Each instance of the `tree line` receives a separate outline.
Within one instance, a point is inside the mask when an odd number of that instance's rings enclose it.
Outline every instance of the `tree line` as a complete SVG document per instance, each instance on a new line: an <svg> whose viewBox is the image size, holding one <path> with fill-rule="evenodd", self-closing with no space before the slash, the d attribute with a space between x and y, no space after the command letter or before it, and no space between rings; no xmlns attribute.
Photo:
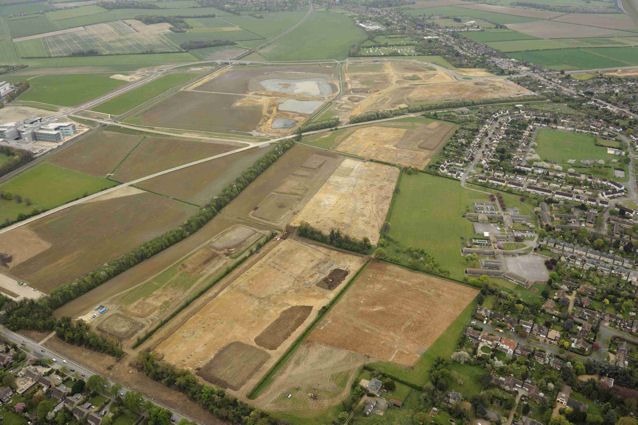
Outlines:
<svg viewBox="0 0 638 425"><path fill-rule="evenodd" d="M23 80L21 81L15 85L15 89L2 97L2 103L6 103L10 102L15 99L25 91L30 88L30 84L27 80Z"/></svg>
<svg viewBox="0 0 638 425"><path fill-rule="evenodd" d="M33 155L31 152L24 150L10 147L6 146L0 146L0 155L4 155L9 157L9 160L0 166L0 176L8 173L33 160Z"/></svg>
<svg viewBox="0 0 638 425"><path fill-rule="evenodd" d="M196 376L189 371L178 368L164 361L158 360L151 352L140 352L137 361L137 367L150 378L184 394L218 418L235 424L250 425L275 425L284 423L255 408L228 395L224 390L201 383Z"/></svg>
<svg viewBox="0 0 638 425"><path fill-rule="evenodd" d="M188 50L204 48L213 47L232 45L237 44L233 41L227 40L213 40L209 41L188 41L180 44L180 48L184 50Z"/></svg>
<svg viewBox="0 0 638 425"><path fill-rule="evenodd" d="M297 229L297 234L302 237L313 240L339 248L359 253L368 254L372 246L369 239L366 237L360 240L344 234L339 229L331 229L328 235L325 234L319 230L314 228L308 222L302 222Z"/></svg>
<svg viewBox="0 0 638 425"><path fill-rule="evenodd" d="M319 121L317 122L306 124L300 127L297 131L298 134L315 131L328 128L336 128L340 124L340 120L337 118L331 118L333 119Z"/></svg>
<svg viewBox="0 0 638 425"><path fill-rule="evenodd" d="M293 140L286 140L278 143L266 154L260 158L240 175L206 206L175 229L169 231L145 243L126 254L99 266L94 270L86 275L55 289L46 297L35 300L24 300L17 302L4 297L0 297L0 311L5 310L4 324L12 330L25 329L44 331L53 331L58 325L58 321L52 317L53 310L99 286L114 277L190 236L210 221L227 205L234 199L253 181L295 144ZM106 344L100 341L95 343L96 349L101 352ZM86 341L91 339L87 337L78 338L70 337L70 341Z"/></svg>

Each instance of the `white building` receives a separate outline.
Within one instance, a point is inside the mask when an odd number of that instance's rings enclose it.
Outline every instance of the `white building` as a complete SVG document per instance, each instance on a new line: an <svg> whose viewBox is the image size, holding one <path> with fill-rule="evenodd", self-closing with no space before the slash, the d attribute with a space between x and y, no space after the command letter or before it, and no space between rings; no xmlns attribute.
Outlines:
<svg viewBox="0 0 638 425"><path fill-rule="evenodd" d="M15 122L11 122L0 125L0 139L13 140L17 139L20 135L18 131L18 124Z"/></svg>
<svg viewBox="0 0 638 425"><path fill-rule="evenodd" d="M14 89L14 87L8 82L4 81L0 81L0 98L4 97L6 95Z"/></svg>

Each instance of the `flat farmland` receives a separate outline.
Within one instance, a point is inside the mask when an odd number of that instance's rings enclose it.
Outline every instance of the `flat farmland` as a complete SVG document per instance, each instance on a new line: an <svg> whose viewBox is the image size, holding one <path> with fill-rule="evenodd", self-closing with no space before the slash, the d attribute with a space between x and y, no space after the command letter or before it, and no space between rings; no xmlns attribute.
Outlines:
<svg viewBox="0 0 638 425"><path fill-rule="evenodd" d="M627 32L614 29L580 25L573 23L550 21L538 21L534 22L519 23L508 25L509 29L538 38L568 38L591 37L607 37L620 35L631 36L632 32Z"/></svg>
<svg viewBox="0 0 638 425"><path fill-rule="evenodd" d="M350 159L345 159L316 194L312 198L294 219L292 225L298 225L302 222L306 222L325 233L329 233L333 229L337 229L350 236L359 239L367 237L374 246L379 241L379 232L384 222L394 191L399 172L398 168L371 162L366 162Z"/></svg>
<svg viewBox="0 0 638 425"><path fill-rule="evenodd" d="M464 7L448 6L435 6L437 7L417 8L404 9L405 13L414 16L442 16L468 18L478 18L492 23L505 25L515 23L528 22L538 20L537 17L516 16L511 14L501 13L490 11L474 9Z"/></svg>
<svg viewBox="0 0 638 425"><path fill-rule="evenodd" d="M107 307L109 312L94 319L94 308L89 308L80 318L90 323L99 331L124 343L133 341L136 335L140 335L157 324L186 300L204 287L227 267L231 265L252 246L266 236L266 232L243 224L236 224L223 230L206 243L161 272L146 281L107 299L100 300L99 304Z"/></svg>
<svg viewBox="0 0 638 425"><path fill-rule="evenodd" d="M357 128L353 130L344 132L337 136L337 146L334 150L352 155L407 167L423 169L437 150L442 146L455 129L454 125L444 122L417 118L395 121Z"/></svg>
<svg viewBox="0 0 638 425"><path fill-rule="evenodd" d="M167 361L179 367L196 370L198 374L208 381L242 393L251 387L285 350L294 338L301 333L314 318L316 312L339 291L325 289L318 285L331 271L338 269L347 271L347 275L352 275L364 264L364 258L339 252L297 240L287 239L279 243L256 263L233 281L218 295L205 305L156 347L156 351L162 354ZM297 311L295 320L290 320L290 311Z"/></svg>
<svg viewBox="0 0 638 425"><path fill-rule="evenodd" d="M141 141L142 136L102 130L98 130L83 137L78 141L67 147L64 147L49 156L49 162L56 165L82 172L87 174L104 177L112 171L116 166L126 155L130 151Z"/></svg>
<svg viewBox="0 0 638 425"><path fill-rule="evenodd" d="M97 106L93 110L100 112L116 115L122 114L139 105L163 93L167 90L186 82L190 79L194 77L194 74L170 74L162 77L143 86L130 91Z"/></svg>
<svg viewBox="0 0 638 425"><path fill-rule="evenodd" d="M0 220L15 220L20 213L27 214L36 209L49 209L86 195L91 194L115 185L113 182L70 169L64 168L47 162L43 162L24 171L0 185L0 191L14 195L14 201L0 200ZM22 198L22 202L17 202L15 198L16 194Z"/></svg>
<svg viewBox="0 0 638 425"><path fill-rule="evenodd" d="M317 192L339 166L342 160L342 156L303 145L296 145L291 149L244 190L241 195L224 209L224 214L230 217L248 217L270 225L285 226L304 206Z"/></svg>
<svg viewBox="0 0 638 425"><path fill-rule="evenodd" d="M145 181L138 185L142 188L203 206L210 201L246 169L264 154L265 150L256 148L213 160Z"/></svg>
<svg viewBox="0 0 638 425"><path fill-rule="evenodd" d="M638 31L638 25L629 16L621 14L597 14L575 13L562 16L555 19L557 21L585 25L608 28L619 30Z"/></svg>
<svg viewBox="0 0 638 425"><path fill-rule="evenodd" d="M385 263L373 262L360 274L341 300L315 328L309 336L310 340L364 354L376 359L388 361L411 367L456 318L478 293L476 289Z"/></svg>
<svg viewBox="0 0 638 425"><path fill-rule="evenodd" d="M251 132L257 128L263 115L262 106L256 102L250 105L246 104L241 105L237 104L240 99L236 96L220 94L186 91L182 91L152 107L140 114L142 124L159 127L178 128L194 130L228 132Z"/></svg>
<svg viewBox="0 0 638 425"><path fill-rule="evenodd" d="M508 53L509 57L529 62L546 67L550 69L561 70L586 69L618 67L623 67L631 64L624 59L621 60L594 54L587 49L573 48L568 49L539 50L514 52Z"/></svg>
<svg viewBox="0 0 638 425"><path fill-rule="evenodd" d="M305 340L282 369L277 372L272 382L254 402L262 410L280 412L319 422L318 416L324 413L327 408L337 405L346 398L357 375L358 368L370 359L362 354L312 341ZM288 393L293 396L288 398Z"/></svg>
<svg viewBox="0 0 638 425"><path fill-rule="evenodd" d="M12 253L11 247L24 251L20 257L22 261L18 264L11 263L9 272L44 292L48 292L62 284L81 276L98 266L132 249L174 227L196 212L196 208L179 202L132 188L124 188L100 198L67 209L28 224L25 228L19 228L0 235L0 244L8 254ZM32 239L36 240L33 245L21 246L22 234L26 230L36 235ZM51 246L43 250L43 246Z"/></svg>
<svg viewBox="0 0 638 425"><path fill-rule="evenodd" d="M535 39L535 38L526 34L525 34L510 30L496 29L494 30L483 31L477 32L469 32L463 33L463 36L472 40L483 43L494 42L510 41L517 40L526 40Z"/></svg>
<svg viewBox="0 0 638 425"><path fill-rule="evenodd" d="M54 105L71 106L86 102L121 87L125 82L111 78L107 75L101 74L51 74L49 75L43 75L29 80L30 88L18 98L21 100L40 102Z"/></svg>
<svg viewBox="0 0 638 425"><path fill-rule="evenodd" d="M227 144L166 138L146 137L137 145L117 167L112 174L114 179L124 182L132 180L200 159L220 154L231 150L237 147Z"/></svg>

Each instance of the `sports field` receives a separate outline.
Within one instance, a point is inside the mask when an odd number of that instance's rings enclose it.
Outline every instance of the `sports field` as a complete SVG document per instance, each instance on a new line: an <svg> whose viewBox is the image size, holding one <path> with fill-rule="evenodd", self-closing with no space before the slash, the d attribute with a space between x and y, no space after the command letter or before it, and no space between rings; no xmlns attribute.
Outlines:
<svg viewBox="0 0 638 425"><path fill-rule="evenodd" d="M124 81L113 79L105 74L66 74L54 75L42 75L29 80L30 88L19 97L20 100L40 102L53 105L68 106L74 106L91 100L112 91L125 84Z"/></svg>
<svg viewBox="0 0 638 425"><path fill-rule="evenodd" d="M314 329L309 337L309 341L314 341L367 355L373 359L393 362L411 367L456 318L478 293L476 289L385 263L373 262L366 267L339 302Z"/></svg>
<svg viewBox="0 0 638 425"><path fill-rule="evenodd" d="M47 162L43 162L19 174L0 186L0 191L14 194L14 201L0 200L0 222L7 220L15 220L19 214L27 214L36 209L49 209L73 200L115 185L116 184L103 178L96 177L80 172L58 166ZM22 199L21 203L16 202L15 195L19 195Z"/></svg>
<svg viewBox="0 0 638 425"><path fill-rule="evenodd" d="M97 106L92 110L116 115L121 114L163 93L167 90L183 83L194 77L194 74L171 74L158 79L141 87L137 88Z"/></svg>

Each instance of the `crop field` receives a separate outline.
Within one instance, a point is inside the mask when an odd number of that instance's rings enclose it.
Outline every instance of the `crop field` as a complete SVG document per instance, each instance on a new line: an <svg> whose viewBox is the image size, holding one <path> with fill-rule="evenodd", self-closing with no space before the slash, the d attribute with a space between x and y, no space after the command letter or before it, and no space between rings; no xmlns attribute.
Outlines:
<svg viewBox="0 0 638 425"><path fill-rule="evenodd" d="M382 262L372 262L358 277L341 300L314 329L310 335L309 340L367 355L374 359L389 361L411 367L456 318L479 292L472 288Z"/></svg>
<svg viewBox="0 0 638 425"><path fill-rule="evenodd" d="M318 285L332 270L341 269L353 275L363 264L364 258L291 239L279 242L256 263L230 283L223 291L190 317L172 334L158 345L156 349L168 361L176 366L193 370L210 382L235 390L250 388L267 368L273 364L293 339L303 331L319 309L335 295L338 291L324 289ZM297 320L280 320L290 315L291 308Z"/></svg>
<svg viewBox="0 0 638 425"><path fill-rule="evenodd" d="M242 193L239 197L224 209L225 215L232 217L240 217L249 218L267 224L284 227L291 220L315 194L338 167L343 158L333 153L327 152L303 145L296 145L267 170L247 188Z"/></svg>
<svg viewBox="0 0 638 425"><path fill-rule="evenodd" d="M174 227L196 212L196 208L179 202L132 188L125 188L100 198L69 208L31 223L25 226L0 235L0 246L4 246L8 254L12 254L14 249L20 251L20 262L10 264L9 272L44 292L48 292L57 287L87 273L96 267L134 248ZM24 232L31 234L32 243L23 243Z"/></svg>
<svg viewBox="0 0 638 425"><path fill-rule="evenodd" d="M537 21L531 22L519 23L508 25L509 29L538 38L568 38L591 37L606 37L622 35L631 36L632 32L625 32L615 29L587 26L563 22L549 21Z"/></svg>
<svg viewBox="0 0 638 425"><path fill-rule="evenodd" d="M531 18L540 19L550 19L562 15L560 12L555 12L547 10L542 10L530 8L518 7L509 7L504 5L490 4L479 4L475 3L473 4L463 4L462 8L472 9L486 12ZM552 3L553 6L556 3Z"/></svg>
<svg viewBox="0 0 638 425"><path fill-rule="evenodd" d="M463 33L463 36L472 40L483 43L494 42L510 41L519 40L525 40L536 39L529 35L506 29L507 30L499 29L486 31L476 32L471 32Z"/></svg>
<svg viewBox="0 0 638 425"><path fill-rule="evenodd" d="M561 16L555 19L556 21L600 27L631 31L638 31L638 25L629 16L621 14L595 14L575 13Z"/></svg>
<svg viewBox="0 0 638 425"><path fill-rule="evenodd" d="M194 77L194 74L170 74L153 81L141 87L132 90L97 106L93 110L114 115L122 114L165 92L166 90L184 83Z"/></svg>
<svg viewBox="0 0 638 425"><path fill-rule="evenodd" d="M374 246L379 238L379 232L384 222L392 197L399 172L398 168L371 162L366 162L350 159L345 159L316 194L312 198L295 218L291 224L298 225L302 222L306 222L325 233L329 233L333 229L339 229L345 234L358 239L367 237Z"/></svg>
<svg viewBox="0 0 638 425"><path fill-rule="evenodd" d="M386 110L408 105L454 101L461 99L474 100L525 96L533 93L505 79L495 78L487 79L480 75L472 75L469 80L459 81L450 73L440 69L435 69L426 64L413 61L387 61L379 71L378 64L371 68L362 63L348 65L345 71L345 94L334 103L334 110L339 117L347 121L351 116L377 110Z"/></svg>
<svg viewBox="0 0 638 425"><path fill-rule="evenodd" d="M220 154L231 150L237 147L229 144L166 138L145 137L126 157L113 171L113 179L124 182L132 180L159 172L180 165L204 158Z"/></svg>
<svg viewBox="0 0 638 425"><path fill-rule="evenodd" d="M96 176L106 177L126 155L130 151L141 141L142 135L133 135L116 132L100 130L89 134L83 137L78 141L71 145L55 152L49 156L48 162L63 167Z"/></svg>
<svg viewBox="0 0 638 425"><path fill-rule="evenodd" d="M302 123L337 91L335 66L312 65L310 66L252 67L240 66L219 71L203 78L172 97L153 106L140 114L139 118L144 124L169 127L225 132L258 132L264 134L286 134Z"/></svg>
<svg viewBox="0 0 638 425"><path fill-rule="evenodd" d="M111 187L114 183L102 178L95 177L81 172L65 168L45 162L43 162L21 173L0 185L0 191L18 195L23 198L22 202L0 200L0 221L15 220L21 213L26 214L37 208L42 209L49 209L86 195Z"/></svg>
<svg viewBox="0 0 638 425"><path fill-rule="evenodd" d="M125 84L123 81L110 78L108 75L100 74L64 74L56 75L53 74L49 75L42 75L29 81L31 87L19 97L20 100L40 102L53 105L68 106L72 106L83 103L112 91L120 87Z"/></svg>
<svg viewBox="0 0 638 425"><path fill-rule="evenodd" d="M293 356L276 375L272 383L255 401L258 407L265 410L271 410L283 412L304 418L312 419L324 411L327 407L336 405L347 396L356 376L358 368L368 359L362 354L315 342L306 340L296 351ZM288 398L288 393L293 396Z"/></svg>
<svg viewBox="0 0 638 425"><path fill-rule="evenodd" d="M356 26L353 20L345 14L330 12L315 12L302 25L264 49L260 53L265 59L276 61L325 59L329 58L338 59L343 59L347 57L348 51L352 45L365 39L365 32L360 27Z"/></svg>
<svg viewBox="0 0 638 425"><path fill-rule="evenodd" d="M263 150L256 148L213 160L148 180L140 184L139 187L185 201L203 206L209 202L225 187L230 184L247 168L264 154Z"/></svg>
<svg viewBox="0 0 638 425"><path fill-rule="evenodd" d="M471 19L482 19L491 23L504 25L508 24L529 22L537 20L539 18L512 15L462 7L448 6L436 6L438 7L404 9L404 12L413 16L431 16L435 15L439 16L456 17Z"/></svg>
<svg viewBox="0 0 638 425"><path fill-rule="evenodd" d="M507 53L510 57L524 61L529 62L552 69L559 70L587 69L617 67L623 67L638 63L634 58L624 58L619 60L595 54L589 49L571 48L569 49L537 50ZM608 51L614 48L605 48L604 51Z"/></svg>
<svg viewBox="0 0 638 425"><path fill-rule="evenodd" d="M38 14L36 15L29 15L21 17L8 19L6 20L12 37L17 38L40 33L56 31L58 28L44 15Z"/></svg>
<svg viewBox="0 0 638 425"><path fill-rule="evenodd" d="M207 284L226 267L236 261L235 257L241 254L265 236L263 231L241 224L237 224L222 231L208 242L160 273L141 283L106 300L101 300L100 304L108 308L108 314L94 318L94 308L79 317L94 325L102 332L123 342L133 340L135 335L154 326L194 293Z"/></svg>

